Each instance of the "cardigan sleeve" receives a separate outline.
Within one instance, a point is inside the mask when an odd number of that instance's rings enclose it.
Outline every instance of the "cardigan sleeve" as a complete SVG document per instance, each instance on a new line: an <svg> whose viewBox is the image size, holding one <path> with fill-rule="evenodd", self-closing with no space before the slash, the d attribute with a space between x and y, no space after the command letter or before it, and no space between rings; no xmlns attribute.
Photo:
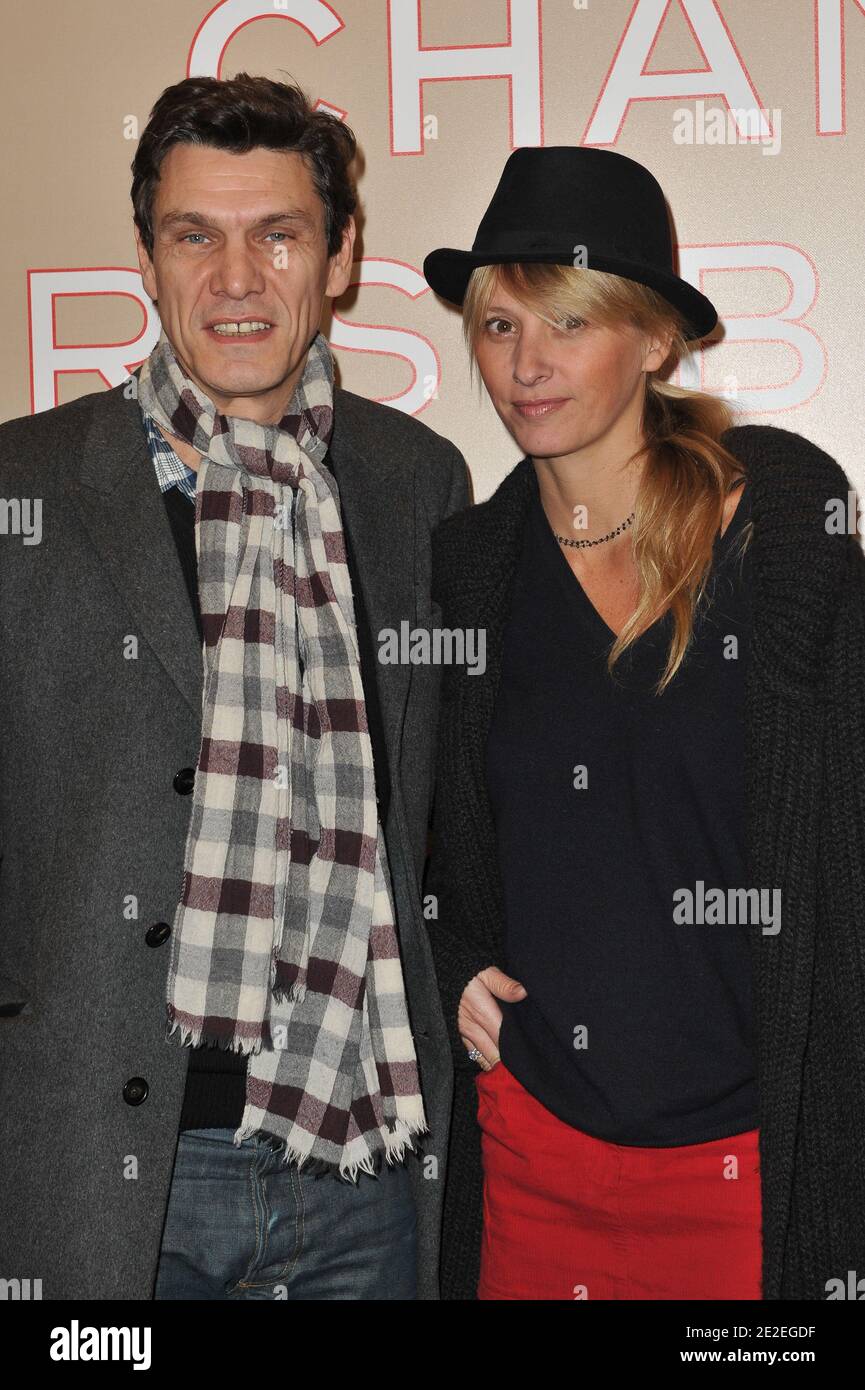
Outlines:
<svg viewBox="0 0 865 1390"><path fill-rule="evenodd" d="M490 951L462 918L453 888L454 878L446 857L446 837L440 833L444 816L444 797L437 795L434 804L431 854L427 871L425 892L435 897L436 917L428 920L427 924L433 959L451 1051L456 1065L476 1071L476 1064L469 1061L467 1049L461 1038L457 1020L459 1004L464 989L481 970L500 963L490 958Z"/></svg>
<svg viewBox="0 0 865 1390"><path fill-rule="evenodd" d="M827 794L846 797L848 832L856 842L855 863L865 862L865 557L857 535L848 535L846 541L844 579L837 597L837 608L830 641L826 653L826 689L831 732L830 747L835 751ZM834 784L843 779L843 789ZM859 909L865 911L865 902Z"/></svg>
<svg viewBox="0 0 865 1390"><path fill-rule="evenodd" d="M475 1070L458 1030L457 1017L460 999L467 984L482 970L497 963L496 952L484 941L484 933L467 916L461 894L457 892L458 872L452 861L453 837L458 834L462 819L456 799L456 768L460 681L466 677L458 666L444 666L442 673L430 855L427 867L425 893L434 897L436 916L427 918L428 933L450 1046L457 1068ZM460 538L466 513L449 518L434 534L432 552L432 597L441 604L444 627L466 626L465 618L456 611L460 606L452 587L456 553L462 549Z"/></svg>

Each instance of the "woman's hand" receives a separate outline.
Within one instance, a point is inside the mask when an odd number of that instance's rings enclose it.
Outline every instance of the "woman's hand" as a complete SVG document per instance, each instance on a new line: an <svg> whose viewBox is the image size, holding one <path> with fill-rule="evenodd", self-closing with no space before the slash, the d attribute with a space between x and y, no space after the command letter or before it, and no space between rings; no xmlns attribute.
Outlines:
<svg viewBox="0 0 865 1390"><path fill-rule="evenodd" d="M498 1043L503 1014L496 1000L514 1004L527 996L525 987L496 967L488 967L472 979L463 991L458 1010L458 1026L462 1040L468 1049L477 1048L482 1055L479 1064L485 1072L500 1061Z"/></svg>

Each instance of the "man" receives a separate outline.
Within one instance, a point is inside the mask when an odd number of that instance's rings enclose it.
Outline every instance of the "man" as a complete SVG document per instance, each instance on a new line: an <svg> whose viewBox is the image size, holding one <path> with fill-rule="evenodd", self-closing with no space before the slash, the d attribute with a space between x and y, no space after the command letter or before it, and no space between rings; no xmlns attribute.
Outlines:
<svg viewBox="0 0 865 1390"><path fill-rule="evenodd" d="M41 1279L43 1298L434 1298L450 1087L450 1060L419 898L431 800L438 671L377 661L380 632L436 625L429 593L430 531L468 502L464 459L422 423L335 387L331 354L318 327L325 303L348 287L355 239L352 132L293 87L242 74L228 81L194 77L166 89L155 106L132 165L135 233L144 286L158 306L163 335L128 384L0 427L0 494L42 500L42 543L2 537L0 798L0 1109L3 1115L0 1245L4 1279Z"/></svg>

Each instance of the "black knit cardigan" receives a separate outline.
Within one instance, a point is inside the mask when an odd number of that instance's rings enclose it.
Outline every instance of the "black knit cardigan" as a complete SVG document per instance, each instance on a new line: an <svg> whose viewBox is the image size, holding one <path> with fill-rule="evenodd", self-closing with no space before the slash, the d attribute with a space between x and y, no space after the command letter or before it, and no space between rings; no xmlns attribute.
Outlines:
<svg viewBox="0 0 865 1390"><path fill-rule="evenodd" d="M723 441L743 464L751 485L753 621L746 689L746 837L750 887L781 889L782 926L776 936L752 928L751 955L759 1101L764 1299L825 1299L827 1280L865 1273L865 559L856 536L829 534L826 501L846 498L850 485L840 465L802 436L767 425L729 429ZM456 1073L447 1166L442 1253L442 1298L475 1298L482 1224L482 1174L474 1076L455 1023L462 989L482 968L503 964L502 897L492 816L484 776L485 748L499 679L503 636L532 478L532 463L524 458L488 501L446 519L434 536L433 591L446 628L486 628L486 673L470 674L465 666L444 666L432 849L426 888L438 896L438 917L428 925Z"/></svg>

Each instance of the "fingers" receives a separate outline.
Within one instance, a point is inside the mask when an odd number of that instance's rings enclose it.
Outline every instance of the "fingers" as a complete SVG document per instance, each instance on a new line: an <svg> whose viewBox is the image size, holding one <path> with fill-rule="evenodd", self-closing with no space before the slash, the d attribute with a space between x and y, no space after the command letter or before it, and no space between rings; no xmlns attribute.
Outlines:
<svg viewBox="0 0 865 1390"><path fill-rule="evenodd" d="M480 1057L474 1059L479 1067L486 1071L490 1069L500 1061L500 1055L497 1047L492 1038L482 1030L477 1028L472 1028L470 1033L461 1033L462 1041L468 1052L475 1048L480 1053Z"/></svg>
<svg viewBox="0 0 865 1390"><path fill-rule="evenodd" d="M514 1002L526 997L527 992L524 986L518 981L507 975L497 967L489 967L483 971L476 978L480 980L494 996L508 1002Z"/></svg>
<svg viewBox="0 0 865 1390"><path fill-rule="evenodd" d="M503 1015L497 999L507 1003L517 1002L528 995L525 987L496 967L489 967L472 979L464 990L459 1005L457 1022L461 1038L467 1049L476 1048L482 1056L476 1061L485 1070L489 1070L500 1061L499 1040Z"/></svg>
<svg viewBox="0 0 865 1390"><path fill-rule="evenodd" d="M492 1040L496 1049L502 1020L502 1011L495 998L481 979L477 977L466 986L460 1002L457 1022L461 1033L471 1037L473 1028Z"/></svg>

